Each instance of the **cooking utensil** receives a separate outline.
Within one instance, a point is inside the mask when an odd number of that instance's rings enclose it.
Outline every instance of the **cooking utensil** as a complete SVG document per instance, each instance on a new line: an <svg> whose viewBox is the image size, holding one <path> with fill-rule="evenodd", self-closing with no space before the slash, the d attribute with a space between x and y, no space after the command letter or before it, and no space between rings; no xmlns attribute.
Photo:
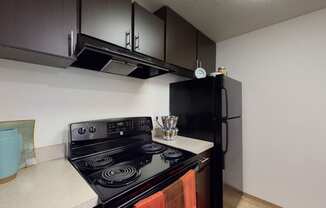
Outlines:
<svg viewBox="0 0 326 208"><path fill-rule="evenodd" d="M163 128L167 129L171 129L176 128L177 123L178 119L178 117L176 116L163 116L161 117L162 123Z"/></svg>
<svg viewBox="0 0 326 208"><path fill-rule="evenodd" d="M167 129L163 130L163 139L168 140L174 140L177 135L179 130L176 128L174 129Z"/></svg>
<svg viewBox="0 0 326 208"><path fill-rule="evenodd" d="M163 138L167 140L173 140L178 133L178 129L176 128L178 120L178 117L176 116L163 116L161 117L162 123L161 125L157 116L156 120L157 122L160 127L163 134Z"/></svg>

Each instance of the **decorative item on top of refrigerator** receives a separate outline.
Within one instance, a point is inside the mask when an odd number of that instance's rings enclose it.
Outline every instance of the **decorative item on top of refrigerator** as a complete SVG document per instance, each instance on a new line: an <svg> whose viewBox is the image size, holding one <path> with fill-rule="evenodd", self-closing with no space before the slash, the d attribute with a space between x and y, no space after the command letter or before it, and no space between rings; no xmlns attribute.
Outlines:
<svg viewBox="0 0 326 208"><path fill-rule="evenodd" d="M159 127L159 131L160 131L158 134L159 136L166 140L174 140L177 135L179 130L178 130L177 126L178 118L179 117L171 115L173 116L161 116L161 122L160 124L159 117L156 117L156 122Z"/></svg>
<svg viewBox="0 0 326 208"><path fill-rule="evenodd" d="M218 67L217 71L210 73L210 76L215 77L219 75L222 75L227 76L228 75L228 71L226 67Z"/></svg>

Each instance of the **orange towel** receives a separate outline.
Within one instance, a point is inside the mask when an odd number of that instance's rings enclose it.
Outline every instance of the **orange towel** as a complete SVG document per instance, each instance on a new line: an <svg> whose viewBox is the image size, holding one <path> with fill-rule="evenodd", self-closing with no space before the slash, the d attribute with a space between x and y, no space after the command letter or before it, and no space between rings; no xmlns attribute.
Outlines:
<svg viewBox="0 0 326 208"><path fill-rule="evenodd" d="M194 170L190 170L183 176L178 180L173 183L161 191L147 198L140 201L134 205L134 208L196 208L196 179Z"/></svg>
<svg viewBox="0 0 326 208"><path fill-rule="evenodd" d="M164 208L166 207L165 203L165 199L164 194L161 190L160 192L158 192L153 195L138 202L134 205L134 208Z"/></svg>
<svg viewBox="0 0 326 208"><path fill-rule="evenodd" d="M181 180L183 184L184 194L184 208L196 208L196 182L195 171L193 170L189 170L185 175L181 177Z"/></svg>
<svg viewBox="0 0 326 208"><path fill-rule="evenodd" d="M185 208L184 203L184 202L183 184L181 180L177 180L163 190L164 196L165 198L166 208Z"/></svg>

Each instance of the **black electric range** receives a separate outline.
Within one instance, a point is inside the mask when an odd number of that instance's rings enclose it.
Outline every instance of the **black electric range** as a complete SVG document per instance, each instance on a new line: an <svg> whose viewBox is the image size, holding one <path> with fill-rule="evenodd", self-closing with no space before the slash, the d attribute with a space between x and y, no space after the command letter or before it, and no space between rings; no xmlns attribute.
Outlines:
<svg viewBox="0 0 326 208"><path fill-rule="evenodd" d="M69 156L69 160L98 195L99 199L98 203L98 207L131 207L138 201L164 188L177 179L189 170L195 168L198 164L198 159L196 155L190 152L160 144L152 141L152 121L150 117L136 117L134 118L124 118L92 121L70 124Z"/></svg>

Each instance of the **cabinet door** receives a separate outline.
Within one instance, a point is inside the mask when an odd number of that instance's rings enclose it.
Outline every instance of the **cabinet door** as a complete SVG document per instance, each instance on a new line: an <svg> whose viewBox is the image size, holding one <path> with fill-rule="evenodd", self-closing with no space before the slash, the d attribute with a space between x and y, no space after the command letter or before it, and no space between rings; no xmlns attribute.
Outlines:
<svg viewBox="0 0 326 208"><path fill-rule="evenodd" d="M166 62L192 70L196 69L196 29L189 23L172 10L167 7L163 7L155 13L160 17L165 19L166 23L166 49L165 54Z"/></svg>
<svg viewBox="0 0 326 208"><path fill-rule="evenodd" d="M133 15L134 21L134 39L133 50L140 53L162 60L164 59L164 21L158 17L154 15L136 3L134 3L133 5L134 17Z"/></svg>
<svg viewBox="0 0 326 208"><path fill-rule="evenodd" d="M197 48L198 46L197 55L197 59L199 63L199 65L203 68L209 73L214 72L216 67L216 43L200 32L198 30L197 37Z"/></svg>
<svg viewBox="0 0 326 208"><path fill-rule="evenodd" d="M0 25L1 29L0 34L0 44L11 47L30 50L43 53L67 57L71 55L71 47L72 45L70 41L76 39L71 39L71 34L76 34L76 30L77 14L76 1L66 0L4 0L1 2L0 13Z"/></svg>
<svg viewBox="0 0 326 208"><path fill-rule="evenodd" d="M131 37L131 15L132 11L131 4L131 0L81 0L81 33L88 35L119 46L131 49L130 39Z"/></svg>

